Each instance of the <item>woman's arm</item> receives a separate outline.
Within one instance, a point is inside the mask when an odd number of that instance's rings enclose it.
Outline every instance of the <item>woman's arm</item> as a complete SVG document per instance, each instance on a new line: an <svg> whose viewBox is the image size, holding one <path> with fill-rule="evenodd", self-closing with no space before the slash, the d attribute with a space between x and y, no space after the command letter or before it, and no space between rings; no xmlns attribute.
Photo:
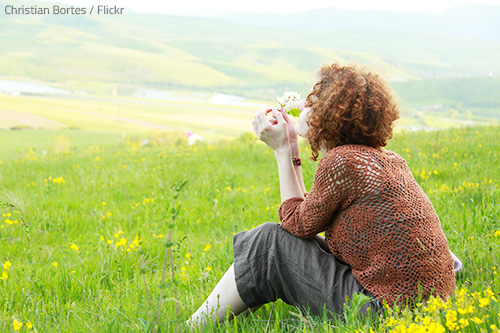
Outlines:
<svg viewBox="0 0 500 333"><path fill-rule="evenodd" d="M349 199L350 191L356 181L350 173L351 165L348 159L343 153L336 150L332 150L325 155L321 160L315 174L312 187L309 193L305 199L299 198L292 198L282 203L279 210L279 215L282 227L293 234L302 238L312 238L317 234L325 230L328 224L332 222L332 217L338 212L343 204Z"/></svg>
<svg viewBox="0 0 500 333"><path fill-rule="evenodd" d="M278 166L279 174L281 201L282 203L288 199L296 197L304 198L304 192L300 186L295 169L298 166L294 166L292 162L290 149L288 145L288 147L281 149L275 150L275 155Z"/></svg>
<svg viewBox="0 0 500 333"><path fill-rule="evenodd" d="M254 130L258 137L267 144L270 148L274 150L279 172L280 190L282 202L290 198L297 197L304 198L304 194L298 180L296 171L291 159L292 150L289 141L289 127L281 112L270 109L257 112L253 122ZM273 125L266 117L266 114L271 111L276 121Z"/></svg>
<svg viewBox="0 0 500 333"><path fill-rule="evenodd" d="M288 130L289 143L291 152L291 158L300 158L300 152L298 144L298 137L295 124L289 115L285 111L280 111L284 118L287 124ZM300 165L295 165L294 163L293 168L298 182L300 187L303 194L305 194L307 191L305 187L302 174L302 170Z"/></svg>

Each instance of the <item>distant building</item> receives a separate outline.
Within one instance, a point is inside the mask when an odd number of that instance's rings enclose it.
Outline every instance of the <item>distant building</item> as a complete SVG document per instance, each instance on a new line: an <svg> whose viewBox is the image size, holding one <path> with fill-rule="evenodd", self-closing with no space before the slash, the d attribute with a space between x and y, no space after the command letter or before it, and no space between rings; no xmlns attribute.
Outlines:
<svg viewBox="0 0 500 333"><path fill-rule="evenodd" d="M191 145L193 145L199 142L203 142L204 140L205 139L201 136L195 133L193 133L189 131L188 130L185 134L188 140L188 144Z"/></svg>

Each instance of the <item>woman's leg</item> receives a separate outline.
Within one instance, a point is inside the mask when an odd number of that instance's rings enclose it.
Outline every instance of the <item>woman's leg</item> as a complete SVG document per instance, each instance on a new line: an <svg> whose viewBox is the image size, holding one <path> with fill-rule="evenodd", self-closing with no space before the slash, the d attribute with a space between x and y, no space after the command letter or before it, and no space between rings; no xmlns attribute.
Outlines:
<svg viewBox="0 0 500 333"><path fill-rule="evenodd" d="M239 294L237 289L233 264L226 272L206 300L190 318L187 322L190 325L197 326L201 326L207 323L207 321L212 322L216 320L222 321L225 319L228 308L230 312L230 319L248 309Z"/></svg>
<svg viewBox="0 0 500 333"><path fill-rule="evenodd" d="M337 315L342 315L346 301L346 296L352 299L354 294L363 293L370 296L353 276L351 267L341 262L330 252L326 243L319 236L315 241L302 239L288 232L275 223L266 223L256 228L234 235L233 241L234 257L234 266L239 295L248 306L252 307L272 302L279 298L288 304L300 307L302 311L317 315L322 315L324 309ZM376 306L367 303L365 307Z"/></svg>

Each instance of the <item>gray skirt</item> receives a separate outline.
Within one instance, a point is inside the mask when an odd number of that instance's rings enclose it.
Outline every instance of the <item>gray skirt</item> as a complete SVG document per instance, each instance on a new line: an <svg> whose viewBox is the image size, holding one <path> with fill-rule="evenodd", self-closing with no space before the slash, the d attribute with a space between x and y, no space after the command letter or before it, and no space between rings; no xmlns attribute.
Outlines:
<svg viewBox="0 0 500 333"><path fill-rule="evenodd" d="M301 311L310 313L314 315L321 315L324 309L335 314L342 314L346 298L351 299L355 293L363 293L373 299L362 307L362 312L366 311L369 306L374 313L378 310L378 302L373 295L364 289L352 274L351 267L340 261L330 252L325 251L315 240L305 240L294 235L285 230L277 223L266 223L256 228L233 235L233 240L235 277L238 291L242 299L249 308L254 307L281 299L288 304L299 307Z"/></svg>

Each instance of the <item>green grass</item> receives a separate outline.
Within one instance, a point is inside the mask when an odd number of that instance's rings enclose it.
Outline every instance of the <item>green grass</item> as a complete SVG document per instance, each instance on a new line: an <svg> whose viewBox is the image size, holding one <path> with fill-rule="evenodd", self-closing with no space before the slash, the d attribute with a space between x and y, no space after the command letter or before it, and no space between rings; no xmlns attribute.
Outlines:
<svg viewBox="0 0 500 333"><path fill-rule="evenodd" d="M272 152L250 135L231 141L190 147L182 143L141 147L133 140L108 145L53 148L44 153L21 145L34 137L31 131L9 132L2 133L1 150L8 150L11 143L17 142L16 154L0 157L0 200L12 203L15 207L1 207L0 262L9 261L12 265L7 272L8 278L0 281L0 331L12 331L14 320L31 323L36 331L108 332L144 332L158 323L162 332L173 332L202 302L232 261L232 233L270 221L278 221L277 210L280 201L277 169ZM458 287L467 287L469 294L490 289L497 295L500 287L497 271L500 266L500 207L498 202L500 178L500 127L472 127L454 130L397 134L388 147L405 158L415 177L431 200L440 218L451 248L463 261L467 273L458 282ZM366 319L349 316L347 321L324 321L319 318L297 316L298 310L278 301L271 312L271 304L262 308L254 315L217 326L209 326L205 331L274 331L334 331L334 325L344 332L367 331L370 326L376 331L390 331L390 317L406 326L418 319L415 313L390 313L386 318ZM490 325L500 326L498 302L490 299L488 306L479 307L479 297L456 295L450 304L458 310L460 299L475 300L472 313L457 316L468 319L469 326L460 330L469 332L492 331ZM303 147L305 187L310 188L316 165L305 160L309 150ZM167 260L165 284L163 282L165 251L172 244L175 279L170 278L170 266ZM439 320L446 327L446 316L452 309L421 313ZM129 247L137 236L141 238L140 247ZM472 323L473 316L485 319L483 324ZM188 184L179 192L175 191L186 179ZM172 243L167 242L168 232L172 231ZM126 239L126 245L117 246L121 238ZM162 298L159 320L157 314L161 294ZM78 252L71 248L72 244L78 245Z"/></svg>

